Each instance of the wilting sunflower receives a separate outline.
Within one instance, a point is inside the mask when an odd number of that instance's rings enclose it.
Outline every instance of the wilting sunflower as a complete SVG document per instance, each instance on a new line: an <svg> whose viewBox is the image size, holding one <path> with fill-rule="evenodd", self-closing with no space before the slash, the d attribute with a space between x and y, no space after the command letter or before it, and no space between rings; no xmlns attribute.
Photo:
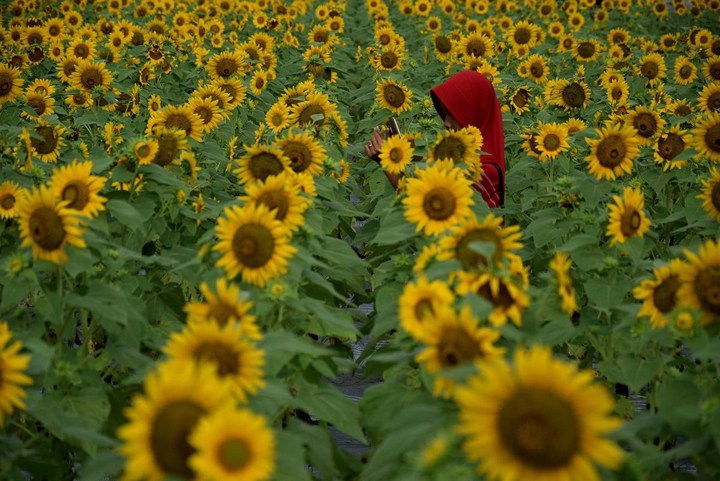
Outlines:
<svg viewBox="0 0 720 481"><path fill-rule="evenodd" d="M494 329L478 327L478 321L472 314L471 309L467 305L457 313L451 306L444 305L433 316L427 319L428 337L428 346L415 357L416 361L424 364L428 372L435 375L433 382L433 396L438 397L450 398L455 390L455 383L453 378L444 376L439 372L474 363L484 366L501 359L506 349L496 347L494 343L500 338L500 332Z"/></svg>
<svg viewBox="0 0 720 481"><path fill-rule="evenodd" d="M459 433L466 437L463 447L469 460L478 462L477 471L492 480L515 481L550 479L579 480L600 479L591 462L613 469L620 467L623 456L623 450L603 437L621 426L621 420L611 415L615 403L604 387L593 383L592 371L578 372L574 365L553 358L550 348L535 346L528 349L516 348L512 368L504 362L489 365L471 378L466 385L456 389L455 400L459 408Z"/></svg>
<svg viewBox="0 0 720 481"><path fill-rule="evenodd" d="M246 66L246 61L242 51L240 50L231 52L227 51L213 55L208 61L206 67L209 77L213 80L220 78L226 78L231 77L234 75L244 75L244 69Z"/></svg>
<svg viewBox="0 0 720 481"><path fill-rule="evenodd" d="M60 149L64 144L63 134L66 129L60 125L53 125L44 120L38 120L36 126L32 131L24 128L21 137L30 151L41 160L45 162L56 162L60 154Z"/></svg>
<svg viewBox="0 0 720 481"><path fill-rule="evenodd" d="M20 74L20 69L9 67L3 64L4 65L0 65L0 107L5 103L14 101L22 92L21 87L23 83L23 80Z"/></svg>
<svg viewBox="0 0 720 481"><path fill-rule="evenodd" d="M670 321L669 316L679 302L678 294L681 284L679 272L684 262L678 259L673 259L666 265L653 270L654 278L643 280L638 286L633 289L633 294L636 299L644 302L637 315L639 317L649 317L650 326L654 329L660 329L666 326Z"/></svg>
<svg viewBox="0 0 720 481"><path fill-rule="evenodd" d="M263 181L270 176L278 175L290 168L290 160L281 149L275 146L258 145L252 146L245 145L246 154L238 160L238 166L234 171L235 175L239 178L242 184L249 184L258 180Z"/></svg>
<svg viewBox="0 0 720 481"><path fill-rule="evenodd" d="M558 251L550 262L549 266L555 275L555 279L558 295L561 301L561 308L566 314L571 315L577 310L576 292L569 273L572 262L567 253Z"/></svg>
<svg viewBox="0 0 720 481"><path fill-rule="evenodd" d="M289 260L297 250L290 244L290 230L275 218L265 205L259 205L248 205L241 208L235 205L225 209L224 214L218 221L216 232L219 241L212 249L221 252L222 257L216 262L216 266L224 268L229 279L241 274L243 281L262 287L270 280L278 277L286 272Z"/></svg>
<svg viewBox="0 0 720 481"><path fill-rule="evenodd" d="M438 161L425 169L418 170L416 178L408 179L406 188L408 196L403 200L405 207L405 218L409 221L417 224L416 231L424 231L425 235L437 235L471 215L470 207L473 203L472 196L471 181L466 178L460 169L445 161Z"/></svg>
<svg viewBox="0 0 720 481"><path fill-rule="evenodd" d="M629 112L625 118L626 123L632 126L636 133L636 137L644 146L652 145L653 139L656 135L664 126L664 121L656 110L642 106L638 106Z"/></svg>
<svg viewBox="0 0 720 481"><path fill-rule="evenodd" d="M413 155L413 149L411 143L404 136L398 135L387 138L382 144L379 156L380 158L380 165L391 174L399 174L403 173L407 165L411 163Z"/></svg>
<svg viewBox="0 0 720 481"><path fill-rule="evenodd" d="M679 302L683 305L702 310L701 323L705 325L720 321L720 245L717 241L708 240L700 247L697 255L686 249L684 251L688 261L679 267L681 286L677 294Z"/></svg>
<svg viewBox="0 0 720 481"><path fill-rule="evenodd" d="M290 125L290 110L284 102L278 100L267 112L265 118L265 122L268 128L274 133L280 133L282 130Z"/></svg>
<svg viewBox="0 0 720 481"><path fill-rule="evenodd" d="M454 304L454 295L445 282L440 280L429 281L424 275L420 275L416 281L405 284L403 291L398 301L398 314L401 327L416 340L423 342L430 342L428 325L441 309Z"/></svg>
<svg viewBox="0 0 720 481"><path fill-rule="evenodd" d="M630 238L634 237L638 237L642 238L646 232L650 229L650 221L644 211L644 196L641 190L626 187L623 192L623 197L616 195L613 196L614 204L609 205L609 222L606 234L610 238L610 246L614 246L618 243L623 243Z"/></svg>
<svg viewBox="0 0 720 481"><path fill-rule="evenodd" d="M480 222L474 217L470 217L452 228L449 234L440 240L440 252L438 256L438 260L448 260L453 259L459 261L464 270L470 272L491 268L491 260L493 265L501 265L504 258L515 255L512 251L519 249L523 246L519 241L522 235L519 226L515 225L503 227L503 218L490 213ZM491 259L486 258L483 254L477 252L470 247L471 242L489 242L496 246Z"/></svg>
<svg viewBox="0 0 720 481"><path fill-rule="evenodd" d="M674 81L680 85L689 85L697 79L697 68L693 62L688 57L680 55L676 58L674 66Z"/></svg>
<svg viewBox="0 0 720 481"><path fill-rule="evenodd" d="M20 188L17 184L11 181L6 181L0 184L0 219L10 219L18 216L18 205L20 198L26 194L25 190Z"/></svg>
<svg viewBox="0 0 720 481"><path fill-rule="evenodd" d="M305 99L297 103L291 107L291 114L290 123L302 128L312 125L321 127L336 109L335 105L331 103L327 95L318 91L314 91L306 93Z"/></svg>
<svg viewBox="0 0 720 481"><path fill-rule="evenodd" d="M183 130L186 136L194 139L199 142L202 142L204 129L203 125L203 121L199 115L193 111L189 105L182 105L178 107L171 105L167 105L160 110L152 113L147 125L147 132L152 133L159 127L163 127L167 129L178 129Z"/></svg>
<svg viewBox="0 0 720 481"><path fill-rule="evenodd" d="M153 138L147 142L150 143L154 141L157 145L156 151L152 146L148 147L156 153L151 158L151 162L164 167L178 160L181 154L189 148L185 133L185 131L177 128L168 128L159 126L154 129ZM140 153L146 152L135 151L136 156ZM148 157L151 154L147 153Z"/></svg>
<svg viewBox="0 0 720 481"><path fill-rule="evenodd" d="M189 465L197 474L198 481L240 480L247 481L265 481L271 478L275 468L276 447L274 434L265 418L246 409L224 408L216 411L201 420L188 439L195 453L189 458Z"/></svg>
<svg viewBox="0 0 720 481"><path fill-rule="evenodd" d="M437 139L428 152L428 157L430 161L452 160L454 165L460 163L472 167L477 165L479 161L478 153L482 147L483 141L482 134L476 129L470 129L466 127L458 130L448 130L444 132L439 132Z"/></svg>
<svg viewBox="0 0 720 481"><path fill-rule="evenodd" d="M539 158L543 162L555 159L561 153L567 151L570 147L568 141L569 135L565 124L552 122L550 123L541 124L539 131L535 136L535 142L538 150L541 152Z"/></svg>
<svg viewBox="0 0 720 481"><path fill-rule="evenodd" d="M697 100L699 108L705 113L720 112L720 82L714 82L707 85L699 92Z"/></svg>
<svg viewBox="0 0 720 481"><path fill-rule="evenodd" d="M649 53L641 58L638 65L638 73L647 79L649 85L655 85L661 83L665 77L667 68L666 67L663 56L657 53Z"/></svg>
<svg viewBox="0 0 720 481"><path fill-rule="evenodd" d="M687 160L675 160L676 157L683 153L690 142L690 137L685 130L681 129L679 125L674 125L668 130L660 135L657 140L654 153L654 160L663 166L663 171L666 171L683 167L687 164Z"/></svg>
<svg viewBox="0 0 720 481"><path fill-rule="evenodd" d="M710 178L702 180L703 188L703 192L697 197L704 201L703 202L703 207L710 218L720 221L720 172L717 168L713 167L710 172Z"/></svg>
<svg viewBox="0 0 720 481"><path fill-rule="evenodd" d="M215 284L215 293L211 290L208 284L204 282L200 285L200 290L205 300L204 302L189 302L183 308L187 315L187 324L194 323L213 322L223 326L230 324L235 325L242 335L255 340L261 339L262 335L256 323L256 317L248 313L253 306L252 302L242 292L239 287L223 278L219 278Z"/></svg>
<svg viewBox="0 0 720 481"><path fill-rule="evenodd" d="M595 139L585 139L591 148L591 154L585 159L589 163L588 170L598 180L606 179L613 180L620 176L632 172L633 160L639 153L639 140L635 134L635 131L630 125L614 124L607 124L596 131L600 138Z"/></svg>
<svg viewBox="0 0 720 481"><path fill-rule="evenodd" d="M713 112L707 114L699 119L697 127L692 130L693 137L692 141L695 149L700 157L705 157L709 160L720 163L720 112Z"/></svg>
<svg viewBox="0 0 720 481"><path fill-rule="evenodd" d="M91 92L97 88L108 88L113 79L112 75L106 66L105 62L89 60L82 60L77 63L73 72L69 77L70 83L73 87L85 92Z"/></svg>
<svg viewBox="0 0 720 481"><path fill-rule="evenodd" d="M49 186L56 198L66 202L65 207L75 211L80 215L90 218L94 218L105 209L104 205L106 198L98 194L106 182L107 178L91 175L93 165L91 161L80 163L74 160L71 164L63 166L54 170Z"/></svg>
<svg viewBox="0 0 720 481"><path fill-rule="evenodd" d="M18 199L18 212L20 231L23 239L22 248L32 246L34 259L43 259L58 264L66 262L65 246L85 247L86 245L82 238L83 230L80 218L75 211L67 207L67 203L56 199L50 188L42 185L39 189L33 188L32 192Z"/></svg>
<svg viewBox="0 0 720 481"><path fill-rule="evenodd" d="M289 160L291 169L298 174L304 172L313 175L317 175L322 172L323 162L327 159L327 154L323 146L308 132L291 132L284 137L277 140L276 143Z"/></svg>
<svg viewBox="0 0 720 481"><path fill-rule="evenodd" d="M379 81L376 88L376 101L380 107L387 109L396 114L399 114L410 109L412 93L405 84L391 79Z"/></svg>
<svg viewBox="0 0 720 481"><path fill-rule="evenodd" d="M506 324L509 319L518 327L522 321L522 312L529 306L529 298L526 291L525 281L509 274L495 275L489 272L479 274L467 274L460 276L456 291L460 295L464 295L474 293L489 302L493 308L488 318L489 322L494 326L500 326Z"/></svg>
<svg viewBox="0 0 720 481"><path fill-rule="evenodd" d="M131 481L161 481L170 476L194 480L195 474L189 463L189 459L196 451L188 439L202 418L220 409L234 405L230 382L219 379L216 374L216 366L210 363L199 363L183 360L162 363L157 370L147 375L144 382L144 394L137 394L125 412L129 422L118 429L118 436L124 443L118 450L127 459L123 479Z"/></svg>
<svg viewBox="0 0 720 481"><path fill-rule="evenodd" d="M182 331L171 334L163 350L171 360L186 360L198 362L206 362L214 365L219 378L230 381L232 394L243 404L247 403L248 397L258 392L265 384L263 380L264 352L244 337L242 331L230 322L222 326L214 322L188 323Z"/></svg>
<svg viewBox="0 0 720 481"><path fill-rule="evenodd" d="M24 373L30 363L30 356L18 354L23 346L21 340L12 342L12 335L6 322L0 322L0 427L4 424L5 416L11 416L15 408L25 409L24 399L27 393L21 387L32 384L32 379Z"/></svg>
<svg viewBox="0 0 720 481"><path fill-rule="evenodd" d="M402 64L406 56L399 46L394 44L386 46L381 49L374 55L370 59L371 64L375 70L382 70L389 71L402 69Z"/></svg>
<svg viewBox="0 0 720 481"><path fill-rule="evenodd" d="M247 204L261 204L267 206L274 214L274 218L278 220L291 231L296 231L304 222L303 214L310 204L307 199L300 194L299 186L291 181L290 176L284 172L276 176L269 176L263 181L256 181L245 186L245 194L241 199Z"/></svg>

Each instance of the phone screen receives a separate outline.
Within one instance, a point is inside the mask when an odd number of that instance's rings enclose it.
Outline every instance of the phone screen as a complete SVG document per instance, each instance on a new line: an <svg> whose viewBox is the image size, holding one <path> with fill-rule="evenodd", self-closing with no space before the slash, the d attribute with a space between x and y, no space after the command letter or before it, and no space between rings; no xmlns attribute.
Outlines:
<svg viewBox="0 0 720 481"><path fill-rule="evenodd" d="M392 136L399 135L401 134L398 122L396 118L392 117L386 122L386 126L387 126L389 130L389 134Z"/></svg>

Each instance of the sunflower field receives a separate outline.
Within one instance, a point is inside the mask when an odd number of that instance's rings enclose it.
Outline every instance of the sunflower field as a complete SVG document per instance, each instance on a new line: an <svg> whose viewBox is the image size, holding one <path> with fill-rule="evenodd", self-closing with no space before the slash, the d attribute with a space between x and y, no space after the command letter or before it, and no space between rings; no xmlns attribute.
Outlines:
<svg viewBox="0 0 720 481"><path fill-rule="evenodd" d="M404 481L459 480L552 481L720 479L720 0L14 0L0 3L0 481L317 480ZM502 108L507 169L505 205L491 210L471 185L481 171L482 134L472 127L445 131L428 91L462 69L479 71L492 82ZM365 142L391 117L397 118L403 134L386 139L377 162L364 155ZM353 397L343 386L348 379L366 383Z"/></svg>

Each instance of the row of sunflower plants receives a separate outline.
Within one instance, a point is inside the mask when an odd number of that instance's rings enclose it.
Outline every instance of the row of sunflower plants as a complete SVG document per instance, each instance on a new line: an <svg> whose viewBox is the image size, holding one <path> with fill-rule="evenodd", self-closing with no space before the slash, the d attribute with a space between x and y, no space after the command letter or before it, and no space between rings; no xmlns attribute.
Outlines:
<svg viewBox="0 0 720 481"><path fill-rule="evenodd" d="M2 162L0 256L5 275L0 298L0 478L5 479L244 479L616 479L713 479L720 469L712 454L720 444L717 389L720 175L711 163L720 161L720 50L715 3L499 1L329 2L129 0L43 2L16 0L2 10L0 89ZM478 175L482 136L475 128L443 133L427 91L462 68L480 71L492 80L503 106L508 167L506 207L491 213L469 184ZM379 165L364 157L362 148L374 127L396 115L405 133L384 143ZM332 379L360 371L383 378L356 403L339 392ZM337 446L338 431L366 446L361 457ZM402 176L396 193L383 170Z"/></svg>

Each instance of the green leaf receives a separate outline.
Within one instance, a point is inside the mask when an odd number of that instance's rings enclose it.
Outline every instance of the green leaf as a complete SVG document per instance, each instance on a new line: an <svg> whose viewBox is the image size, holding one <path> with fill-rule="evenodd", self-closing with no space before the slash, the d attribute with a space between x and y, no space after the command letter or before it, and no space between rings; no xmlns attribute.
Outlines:
<svg viewBox="0 0 720 481"><path fill-rule="evenodd" d="M598 364L598 370L604 374L612 381L628 385L632 391L637 392L647 384L651 382L663 369L667 361L663 358L647 359L640 359L636 356L625 355L617 358L615 361L603 361Z"/></svg>
<svg viewBox="0 0 720 481"><path fill-rule="evenodd" d="M613 307L617 306L623 301L630 291L631 287L629 282L625 280L617 280L614 282L610 282L605 278L594 278L588 280L585 284L585 291L588 298L595 307L601 310L608 311Z"/></svg>
<svg viewBox="0 0 720 481"><path fill-rule="evenodd" d="M293 304L299 311L308 313L305 322L309 323L308 332L313 332L320 335L333 336L345 339L349 339L353 340L357 338L359 333L354 325L352 317L347 311L331 307L327 304L316 299L310 298L305 298L301 301Z"/></svg>
<svg viewBox="0 0 720 481"><path fill-rule="evenodd" d="M399 325L398 316L398 300L403 290L404 285L399 283L389 283L384 285L375 291L375 309L377 313L374 319L374 324L370 335L373 337L378 337L388 332L393 329L397 329Z"/></svg>
<svg viewBox="0 0 720 481"><path fill-rule="evenodd" d="M327 347L320 345L306 337L300 337L288 331L276 331L265 334L259 345L265 352L265 358L266 364L265 369L266 373L270 376L277 374L289 361L297 355L306 355L314 358L321 356L329 356L334 353Z"/></svg>
<svg viewBox="0 0 720 481"><path fill-rule="evenodd" d="M275 481L312 481L307 468L304 450L301 438L294 434L286 431L280 431L276 430L275 433L276 440L277 464L275 473L273 479Z"/></svg>
<svg viewBox="0 0 720 481"><path fill-rule="evenodd" d="M109 479L113 479L113 476L119 474L122 470L125 464L125 459L115 450L102 451L93 456L87 461L83 463L80 469L80 476L79 481L93 481Z"/></svg>
<svg viewBox="0 0 720 481"><path fill-rule="evenodd" d="M700 411L699 401L701 398L701 392L692 380L680 377L681 378L669 378L657 389L656 396L656 403L658 410L658 414L664 418L674 427L682 432L691 432L698 426Z"/></svg>
<svg viewBox="0 0 720 481"><path fill-rule="evenodd" d="M107 201L106 205L108 212L122 224L134 231L143 228L143 217L135 207L129 203L125 201L117 199L112 199Z"/></svg>
<svg viewBox="0 0 720 481"><path fill-rule="evenodd" d="M332 424L338 429L360 441L366 442L364 434L358 422L359 416L358 405L340 392L334 387L326 383L316 384L301 381L296 384L296 399L298 407L306 411L312 416Z"/></svg>
<svg viewBox="0 0 720 481"><path fill-rule="evenodd" d="M388 215L381 219L379 231L371 243L377 245L388 245L395 244L399 242L406 242L416 235L415 226L407 222L404 217L401 209L393 209Z"/></svg>

